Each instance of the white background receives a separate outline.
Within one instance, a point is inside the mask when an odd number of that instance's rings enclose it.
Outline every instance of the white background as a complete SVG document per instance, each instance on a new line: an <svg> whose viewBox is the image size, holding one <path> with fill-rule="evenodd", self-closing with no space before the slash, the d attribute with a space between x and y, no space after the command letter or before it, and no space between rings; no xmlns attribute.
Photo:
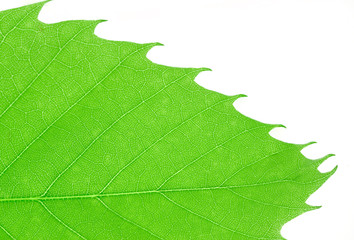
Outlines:
<svg viewBox="0 0 354 240"><path fill-rule="evenodd" d="M283 236L290 240L354 240L354 139L354 95L354 1L347 0L175 0L54 0L45 6L40 15L40 20L49 23L72 19L105 19L110 20L99 25L96 31L97 36L109 39L130 41L142 43L151 42L162 42L166 46L154 48L147 56L152 60L160 64L184 67L211 67L214 72L206 72L199 75L196 81L204 87L227 94L248 94L248 98L238 100L235 104L236 108L248 116L267 123L283 123L288 129L275 129L271 135L286 142L303 143L315 140L319 143L305 149L304 154L311 158L317 158L329 153L336 153L336 157L330 159L320 167L320 171L328 171L338 164L338 171L327 183L307 201L312 205L323 205L321 209L307 213L286 224L282 231ZM31 0L1 0L0 9L7 9L39 1Z"/></svg>

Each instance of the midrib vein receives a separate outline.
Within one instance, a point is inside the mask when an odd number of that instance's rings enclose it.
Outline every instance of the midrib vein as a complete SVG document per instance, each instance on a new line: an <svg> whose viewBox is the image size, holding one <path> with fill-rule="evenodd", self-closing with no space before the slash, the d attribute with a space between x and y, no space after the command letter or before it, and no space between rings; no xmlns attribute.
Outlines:
<svg viewBox="0 0 354 240"><path fill-rule="evenodd" d="M159 194L163 193L184 192L196 191L219 190L228 190L238 188L244 188L255 187L265 185L281 183L291 183L305 185L314 183L323 179L324 178L320 178L310 182L303 183L292 180L283 179L275 181L261 183L245 185L221 186L204 187L190 188L168 189L153 190L139 191L131 192L109 193L88 194L80 195L53 196L24 197L14 198L6 198L0 199L0 202L6 202L27 201L38 201L55 200L78 199L96 198L105 197L126 196L131 195L154 194L159 193Z"/></svg>
<svg viewBox="0 0 354 240"><path fill-rule="evenodd" d="M121 196L132 195L151 194L158 193L179 192L197 191L208 190L216 190L221 189L236 188L241 186L228 186L226 187L209 187L201 188L179 189L174 189L154 190L140 191L132 192L110 193L91 194L85 195L75 195L61 196L57 196L49 197L51 196L39 197L34 197L16 198L0 199L0 202L26 201L38 201L55 200L76 199L88 198L107 197Z"/></svg>

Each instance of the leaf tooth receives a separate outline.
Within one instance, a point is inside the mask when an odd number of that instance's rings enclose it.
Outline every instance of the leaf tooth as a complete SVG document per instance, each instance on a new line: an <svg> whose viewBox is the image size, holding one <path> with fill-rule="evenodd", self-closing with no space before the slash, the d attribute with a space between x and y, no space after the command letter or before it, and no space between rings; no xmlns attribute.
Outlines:
<svg viewBox="0 0 354 240"><path fill-rule="evenodd" d="M195 77L201 73L201 72L212 71L212 69L204 67L200 67L198 68L184 68L182 69L187 69L192 72L194 72L194 75Z"/></svg>
<svg viewBox="0 0 354 240"><path fill-rule="evenodd" d="M159 42L153 42L155 43L151 43L155 45L153 46L163 46L165 45Z"/></svg>
<svg viewBox="0 0 354 240"><path fill-rule="evenodd" d="M37 19L40 12L45 4L51 1L52 0L46 0L44 1L43 1L27 5L17 8L20 9L27 9L26 11L30 13L29 15L30 15ZM14 9L9 9L11 10L7 10L7 11L11 11ZM32 9L33 11L30 10Z"/></svg>
<svg viewBox="0 0 354 240"><path fill-rule="evenodd" d="M243 94L239 94L235 95L227 96L229 100L231 103L232 104L237 100L244 97L249 97L247 95Z"/></svg>
<svg viewBox="0 0 354 240"><path fill-rule="evenodd" d="M307 147L309 146L318 143L316 141L312 141L304 144L295 144L300 148L298 149L302 150Z"/></svg>
<svg viewBox="0 0 354 240"><path fill-rule="evenodd" d="M316 189L317 189L323 185L336 171L338 168L338 166L335 166L332 170L324 173L322 173L320 174L324 176L317 182L317 186ZM315 206L307 205L311 208L308 211L320 209L323 206ZM334 154L330 154L320 159L326 158L328 159L330 157L332 156L329 156Z"/></svg>
<svg viewBox="0 0 354 240"><path fill-rule="evenodd" d="M35 3L27 5L25 6L31 6L36 5L40 6L41 5L45 5L47 3L53 1L51 0L45 0Z"/></svg>
<svg viewBox="0 0 354 240"><path fill-rule="evenodd" d="M97 24L109 21L105 19L99 19L97 20L93 20L99 23Z"/></svg>
<svg viewBox="0 0 354 240"><path fill-rule="evenodd" d="M276 128L286 128L284 125L280 124L274 124L266 123L262 123L266 129L269 135L270 131L271 131Z"/></svg>
<svg viewBox="0 0 354 240"><path fill-rule="evenodd" d="M51 25L60 25L64 23L69 25L70 27L70 23L72 25L80 24L81 33L82 35L89 34L91 34L90 33L95 35L94 33L96 29L99 24L108 21L104 19L99 19L97 20L68 20L50 24ZM99 38L101 37L95 36ZM105 40L104 38L103 40Z"/></svg>
<svg viewBox="0 0 354 240"><path fill-rule="evenodd" d="M234 96L238 96L238 98L247 97L249 96L245 94L238 94Z"/></svg>
<svg viewBox="0 0 354 240"><path fill-rule="evenodd" d="M309 211L316 210L322 208L322 206L318 206L306 205L308 206L308 210L306 210L306 212Z"/></svg>
<svg viewBox="0 0 354 240"><path fill-rule="evenodd" d="M165 45L159 42L151 42L149 43L145 43L141 45L145 46L144 45L148 48L150 47L150 49L157 46L163 46Z"/></svg>
<svg viewBox="0 0 354 240"><path fill-rule="evenodd" d="M231 97L235 98L235 100L239 99L240 98L244 98L249 97L245 94L239 94L231 96Z"/></svg>
<svg viewBox="0 0 354 240"><path fill-rule="evenodd" d="M163 46L165 45L159 42L151 42L153 43L148 43L140 44L142 47L140 51L139 52L145 56L146 56L149 51L153 48L157 46Z"/></svg>
<svg viewBox="0 0 354 240"><path fill-rule="evenodd" d="M194 82L195 80L195 79L200 73L208 71L212 71L212 69L204 67L199 67L201 68L183 68L185 69L189 69L187 70L191 71L192 74L191 75L193 79Z"/></svg>
<svg viewBox="0 0 354 240"><path fill-rule="evenodd" d="M313 160L315 163L314 163L317 167L319 166L325 161L331 157L335 156L335 154L329 154L321 158Z"/></svg>
<svg viewBox="0 0 354 240"><path fill-rule="evenodd" d="M338 168L338 165L336 165L333 169L327 172L323 173L320 174L325 175L324 178L325 178L324 182L336 172Z"/></svg>
<svg viewBox="0 0 354 240"><path fill-rule="evenodd" d="M331 157L335 156L335 154L329 154L323 157L318 159L312 160L314 162L313 165L317 168L324 162L330 158ZM321 178L323 179L323 183L321 185L330 177L337 171L338 167L338 165L337 165L331 170L323 173L319 173L324 176Z"/></svg>
<svg viewBox="0 0 354 240"><path fill-rule="evenodd" d="M91 25L87 28L89 32L90 33L94 35L96 34L94 33L98 25L104 22L107 22L108 20L103 19L100 19L96 20L72 20L68 22L72 22L74 23L78 21L81 21L85 23L86 24ZM96 36L98 37L97 34Z"/></svg>
<svg viewBox="0 0 354 240"><path fill-rule="evenodd" d="M78 22L82 22L87 25L89 25L88 29L90 29L90 30L93 34L95 30L100 23L107 22L107 20L103 19L100 19L96 20L70 20L66 22L70 22L74 23Z"/></svg>
<svg viewBox="0 0 354 240"><path fill-rule="evenodd" d="M273 128L271 129L278 128L286 128L286 126L282 124L267 124L269 125Z"/></svg>
<svg viewBox="0 0 354 240"><path fill-rule="evenodd" d="M203 68L198 68L202 71L200 72L208 71L212 71L212 69L211 68L201 67Z"/></svg>

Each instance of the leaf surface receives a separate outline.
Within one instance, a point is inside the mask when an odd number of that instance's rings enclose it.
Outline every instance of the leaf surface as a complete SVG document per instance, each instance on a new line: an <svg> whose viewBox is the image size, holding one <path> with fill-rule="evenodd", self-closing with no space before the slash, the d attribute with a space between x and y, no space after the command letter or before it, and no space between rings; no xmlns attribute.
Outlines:
<svg viewBox="0 0 354 240"><path fill-rule="evenodd" d="M279 125L262 124L239 113L233 106L233 102L242 95L228 96L205 89L195 83L194 78L206 68L174 68L153 63L146 56L148 51L160 43L142 44L101 39L93 33L99 21L69 21L46 25L38 20L38 14L45 2L0 12L0 224L0 239L250 239L283 239L279 230L288 221L305 212L317 208L306 205L305 200L335 172L321 173L316 168L331 155L315 160L306 159L300 152L306 146L282 142L271 137L268 132Z"/></svg>

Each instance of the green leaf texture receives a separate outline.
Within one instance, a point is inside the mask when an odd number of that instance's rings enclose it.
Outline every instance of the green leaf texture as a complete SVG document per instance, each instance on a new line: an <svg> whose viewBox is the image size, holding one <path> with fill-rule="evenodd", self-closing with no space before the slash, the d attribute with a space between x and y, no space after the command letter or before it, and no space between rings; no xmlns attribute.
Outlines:
<svg viewBox="0 0 354 240"><path fill-rule="evenodd" d="M321 173L316 168L331 155L317 160L306 159L300 152L306 146L282 142L271 137L268 132L279 125L264 124L244 116L233 107L233 102L242 95L228 96L205 89L195 83L194 78L206 68L174 68L153 63L146 56L148 51L160 43L142 44L101 39L94 34L95 27L102 21L67 21L48 25L37 19L44 2L0 12L0 235L0 239L206 239L283 239L279 231L285 223L304 212L317 208L306 204L305 200L335 172Z"/></svg>

